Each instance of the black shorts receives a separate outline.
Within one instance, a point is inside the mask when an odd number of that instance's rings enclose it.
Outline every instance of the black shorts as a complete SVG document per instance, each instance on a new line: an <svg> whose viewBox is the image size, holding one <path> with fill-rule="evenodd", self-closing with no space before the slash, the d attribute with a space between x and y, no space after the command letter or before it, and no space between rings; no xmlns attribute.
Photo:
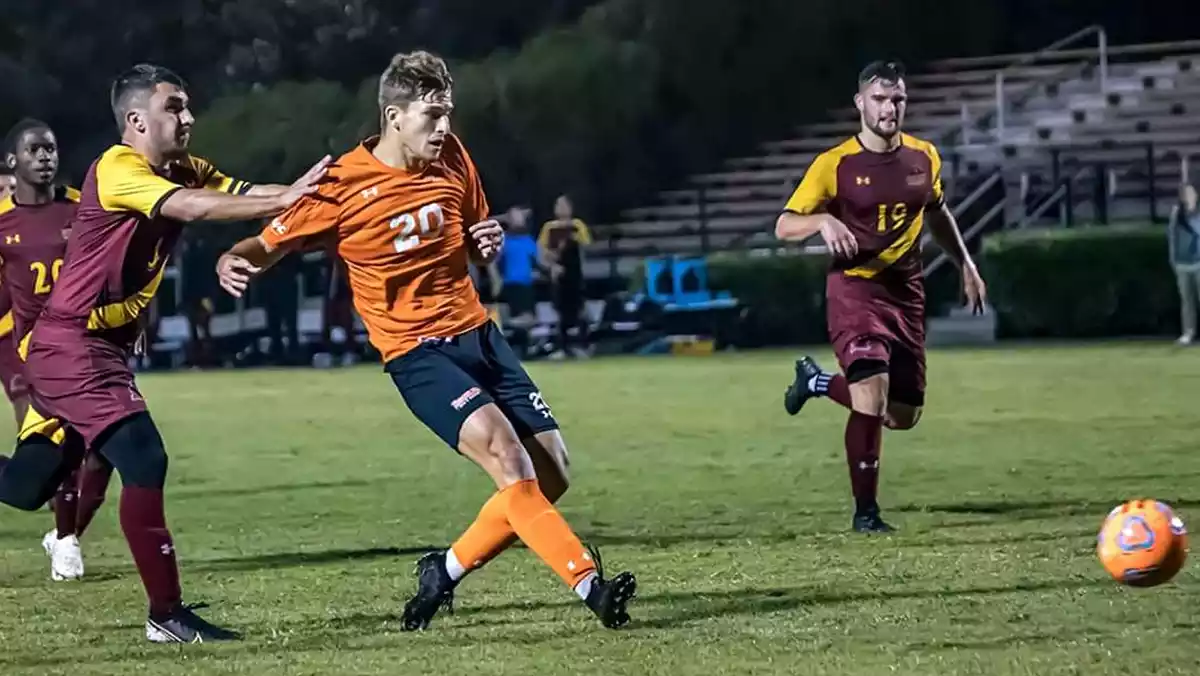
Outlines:
<svg viewBox="0 0 1200 676"><path fill-rule="evenodd" d="M484 325L453 338L430 340L411 351L388 362L385 367L413 414L447 444L457 450L460 428L469 415L486 404L495 403L513 426L519 438L524 439L538 433L559 428L550 408L497 327L490 320Z"/></svg>
<svg viewBox="0 0 1200 676"><path fill-rule="evenodd" d="M523 284L506 284L503 288L503 297L508 306L510 316L518 316L526 314L533 314L535 310L535 297L533 285Z"/></svg>

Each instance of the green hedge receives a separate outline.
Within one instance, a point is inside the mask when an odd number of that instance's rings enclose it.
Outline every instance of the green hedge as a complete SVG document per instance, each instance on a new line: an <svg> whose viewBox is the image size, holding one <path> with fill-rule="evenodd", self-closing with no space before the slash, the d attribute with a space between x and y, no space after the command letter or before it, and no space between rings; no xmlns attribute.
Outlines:
<svg viewBox="0 0 1200 676"><path fill-rule="evenodd" d="M1178 303L1174 277L1168 262L1166 234L1160 226L1111 226L1074 229L1017 231L990 236L983 242L981 265L997 315L999 337L1033 338L1038 337L1073 338L1132 335L1160 335L1176 331L1178 323Z"/></svg>
<svg viewBox="0 0 1200 676"><path fill-rule="evenodd" d="M739 346L750 347L777 345L823 343L827 340L825 309L825 277L828 264L827 257L822 255L782 255L762 257L739 254L712 255L709 259L709 287L714 290L728 291L739 300L744 310L740 319Z"/></svg>

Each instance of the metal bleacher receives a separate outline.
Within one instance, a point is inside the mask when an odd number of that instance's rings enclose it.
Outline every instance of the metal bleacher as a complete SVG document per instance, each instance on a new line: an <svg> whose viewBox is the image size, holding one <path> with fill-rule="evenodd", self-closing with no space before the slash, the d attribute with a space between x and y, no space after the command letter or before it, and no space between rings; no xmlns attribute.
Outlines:
<svg viewBox="0 0 1200 676"><path fill-rule="evenodd" d="M942 60L908 77L909 100L905 131L937 142L944 158L943 178L952 203L979 202L979 193L1001 181L1003 193L989 193L985 217L962 222L969 238L989 229L1064 220L1147 219L1166 212L1192 155L1200 154L1200 41L1109 47L1103 27L1093 25L1034 53ZM624 211L621 222L595 228L596 240L588 252L589 275L630 274L647 255L702 254L731 249L772 250L780 248L771 228L781 206L816 155L858 131L857 111L850 107L830 112L827 120L798 127L795 136L761 144L759 154L728 159L717 171L691 176L684 185L659 193L656 203Z"/></svg>

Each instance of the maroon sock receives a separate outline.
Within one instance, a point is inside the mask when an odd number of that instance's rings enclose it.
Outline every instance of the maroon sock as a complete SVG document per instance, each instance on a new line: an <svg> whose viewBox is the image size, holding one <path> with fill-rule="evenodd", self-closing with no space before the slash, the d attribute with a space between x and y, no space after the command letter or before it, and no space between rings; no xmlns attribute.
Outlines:
<svg viewBox="0 0 1200 676"><path fill-rule="evenodd" d="M178 569L172 539L166 526L162 490L131 486L123 486L120 499L120 521L137 569L147 593L151 615L163 615L175 609L180 603L181 593Z"/></svg>
<svg viewBox="0 0 1200 676"><path fill-rule="evenodd" d="M78 469L69 475L59 487L53 502L57 537L61 539L76 534L77 520L77 508L79 496L78 487Z"/></svg>
<svg viewBox="0 0 1200 676"><path fill-rule="evenodd" d="M845 436L846 455L856 507L856 512L861 513L878 509L876 500L883 424L883 419L877 416L851 411L846 427Z"/></svg>
<svg viewBox="0 0 1200 676"><path fill-rule="evenodd" d="M105 499L113 468L105 463L93 463L90 458L79 470L78 497L76 511L75 535L82 537Z"/></svg>

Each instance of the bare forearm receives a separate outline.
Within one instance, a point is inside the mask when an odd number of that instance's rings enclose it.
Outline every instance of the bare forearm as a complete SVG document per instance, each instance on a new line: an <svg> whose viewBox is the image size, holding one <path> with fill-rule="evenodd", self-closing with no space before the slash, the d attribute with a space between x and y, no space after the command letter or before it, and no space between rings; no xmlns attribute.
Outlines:
<svg viewBox="0 0 1200 676"><path fill-rule="evenodd" d="M184 222L190 222L207 220L224 221L252 220L270 217L280 212L285 206L280 200L278 195L231 195L220 191L207 189L181 189L171 194L161 206L160 212L169 218Z"/></svg>
<svg viewBox="0 0 1200 676"><path fill-rule="evenodd" d="M942 208L929 214L928 222L931 236L938 245L960 267L966 264L973 264L955 218L946 205Z"/></svg>
<svg viewBox="0 0 1200 676"><path fill-rule="evenodd" d="M266 197L277 196L287 191L290 186L274 184L268 184L264 185L253 185L245 194L251 196L259 196Z"/></svg>
<svg viewBox="0 0 1200 676"><path fill-rule="evenodd" d="M775 236L779 239L787 241L804 241L821 231L822 214L803 215L788 211L781 214L778 218L775 225Z"/></svg>
<svg viewBox="0 0 1200 676"><path fill-rule="evenodd" d="M289 253L290 248L286 246L271 249L261 237L257 235L238 241L226 254L245 259L250 264L265 270L273 265Z"/></svg>

